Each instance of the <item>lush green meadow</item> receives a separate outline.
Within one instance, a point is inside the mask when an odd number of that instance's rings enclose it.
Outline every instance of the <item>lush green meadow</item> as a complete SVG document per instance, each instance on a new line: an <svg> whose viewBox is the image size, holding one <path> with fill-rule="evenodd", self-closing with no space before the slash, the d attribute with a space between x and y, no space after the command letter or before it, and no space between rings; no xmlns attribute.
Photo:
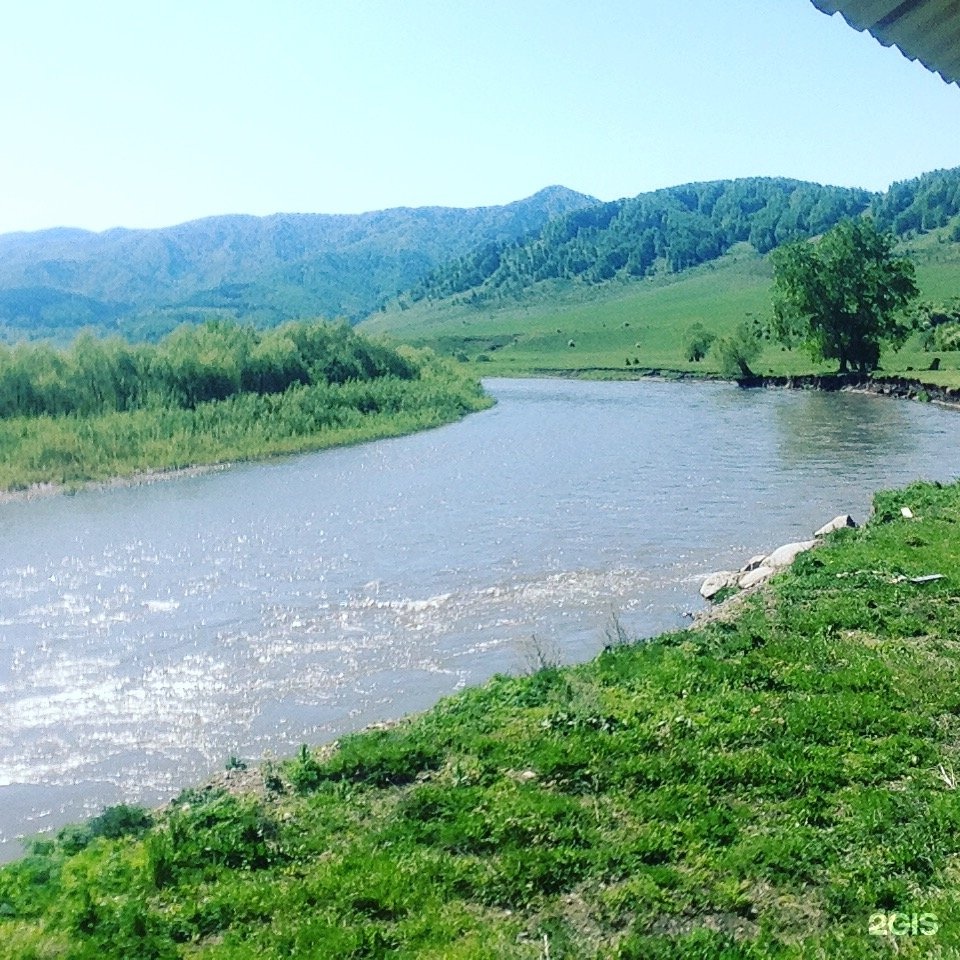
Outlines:
<svg viewBox="0 0 960 960"><path fill-rule="evenodd" d="M771 316L772 269L768 260L743 243L722 258L678 274L600 286L570 283L546 286L514 303L497 308L422 302L408 308L379 315L361 325L360 329L383 332L406 342L427 344L467 362L480 374L518 376L543 374L629 377L644 375L651 370L702 376L720 376L721 365L713 352L700 362L687 360L688 330L697 322L718 337L729 336L738 324ZM923 299L939 303L960 296L960 244L945 241L943 230L912 241L908 247L916 263L917 280ZM881 358L882 374L914 376L941 385L960 386L960 351L932 352L923 349L919 332L899 351L886 351ZM815 363L803 350L788 351L768 342L753 369L760 374L785 375L834 372L835 364ZM934 355L940 357L940 371L927 373Z"/></svg>
<svg viewBox="0 0 960 960"><path fill-rule="evenodd" d="M918 486L878 496L871 524L839 532L742 605L738 617L632 644L613 621L597 659L578 667L555 667L541 642L531 641L533 669L525 676L500 676L393 727L346 737L338 745L233 775L244 790L188 790L162 813L121 808L31 846L25 859L0 869L0 958L268 960L284 957L535 958L831 958L956 956L960 930L960 487ZM912 582L935 572L943 579Z"/></svg>

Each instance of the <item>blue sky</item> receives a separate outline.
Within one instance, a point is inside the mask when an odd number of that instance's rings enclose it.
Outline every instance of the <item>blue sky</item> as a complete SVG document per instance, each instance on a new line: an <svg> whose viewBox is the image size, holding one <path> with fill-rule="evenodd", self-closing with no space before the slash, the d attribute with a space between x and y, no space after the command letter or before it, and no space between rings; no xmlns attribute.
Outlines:
<svg viewBox="0 0 960 960"><path fill-rule="evenodd" d="M934 168L960 165L960 89L813 8L808 0L246 0L93 0L34 0L7 8L0 43L0 120L2 124L0 232L66 225L90 228L163 226L214 214L292 212L350 213L396 206L505 204L555 182L607 200L688 181L755 175L778 175L877 189Z"/></svg>

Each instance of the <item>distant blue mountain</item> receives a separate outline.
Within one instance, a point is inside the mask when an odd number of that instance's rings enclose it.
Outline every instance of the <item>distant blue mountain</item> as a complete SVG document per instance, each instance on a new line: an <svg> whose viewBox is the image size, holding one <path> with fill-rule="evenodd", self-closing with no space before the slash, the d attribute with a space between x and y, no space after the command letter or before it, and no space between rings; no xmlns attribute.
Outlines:
<svg viewBox="0 0 960 960"><path fill-rule="evenodd" d="M556 185L512 204L465 209L434 207L393 209L356 215L280 214L264 217L233 215L207 218L168 228L144 230L114 229L99 233L69 228L0 235L0 323L28 335L55 334L90 325L145 335L158 334L177 322L216 312L269 325L289 318L318 317L360 319L424 278L433 268L484 243L512 242L540 229L553 217L599 203L596 199Z"/></svg>

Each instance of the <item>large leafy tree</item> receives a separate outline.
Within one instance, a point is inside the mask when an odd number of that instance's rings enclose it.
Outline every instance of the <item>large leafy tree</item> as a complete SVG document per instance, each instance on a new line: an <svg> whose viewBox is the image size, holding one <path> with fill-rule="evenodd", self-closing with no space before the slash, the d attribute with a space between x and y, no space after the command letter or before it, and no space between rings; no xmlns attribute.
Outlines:
<svg viewBox="0 0 960 960"><path fill-rule="evenodd" d="M912 327L904 312L918 294L912 261L894 253L894 236L878 230L870 219L854 219L841 221L816 242L798 241L776 249L771 255L774 268L774 336L789 346L799 343L806 345L815 359L837 360L841 374L854 367L862 373L876 368L883 345L901 346Z"/></svg>

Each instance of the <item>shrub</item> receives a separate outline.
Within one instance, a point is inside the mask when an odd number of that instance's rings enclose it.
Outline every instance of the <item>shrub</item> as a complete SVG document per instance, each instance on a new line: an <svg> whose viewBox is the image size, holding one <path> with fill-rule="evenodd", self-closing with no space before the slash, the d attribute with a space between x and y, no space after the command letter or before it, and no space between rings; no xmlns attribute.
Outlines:
<svg viewBox="0 0 960 960"><path fill-rule="evenodd" d="M332 780L347 780L379 787L401 785L412 782L424 771L439 769L445 755L441 749L415 730L393 729L382 731L370 731L343 738L338 750L326 765L324 771L326 778Z"/></svg>
<svg viewBox="0 0 960 960"><path fill-rule="evenodd" d="M94 837L101 836L110 839L116 839L126 836L140 836L153 825L153 817L144 807L120 804L105 809L103 813L89 821L89 829Z"/></svg>
<svg viewBox="0 0 960 960"><path fill-rule="evenodd" d="M221 793L209 795L198 803L174 807L166 821L147 837L146 848L148 873L157 889L176 883L181 876L209 870L226 869L260 870L284 859L277 841L278 828L257 802Z"/></svg>
<svg viewBox="0 0 960 960"><path fill-rule="evenodd" d="M740 323L731 336L718 338L713 345L723 375L736 378L749 377L754 375L749 365L759 358L761 351L761 344L755 333L747 323Z"/></svg>
<svg viewBox="0 0 960 960"><path fill-rule="evenodd" d="M692 326L686 331L684 351L687 360L693 362L700 362L706 357L709 350L716 339L716 334L706 329L699 321Z"/></svg>

